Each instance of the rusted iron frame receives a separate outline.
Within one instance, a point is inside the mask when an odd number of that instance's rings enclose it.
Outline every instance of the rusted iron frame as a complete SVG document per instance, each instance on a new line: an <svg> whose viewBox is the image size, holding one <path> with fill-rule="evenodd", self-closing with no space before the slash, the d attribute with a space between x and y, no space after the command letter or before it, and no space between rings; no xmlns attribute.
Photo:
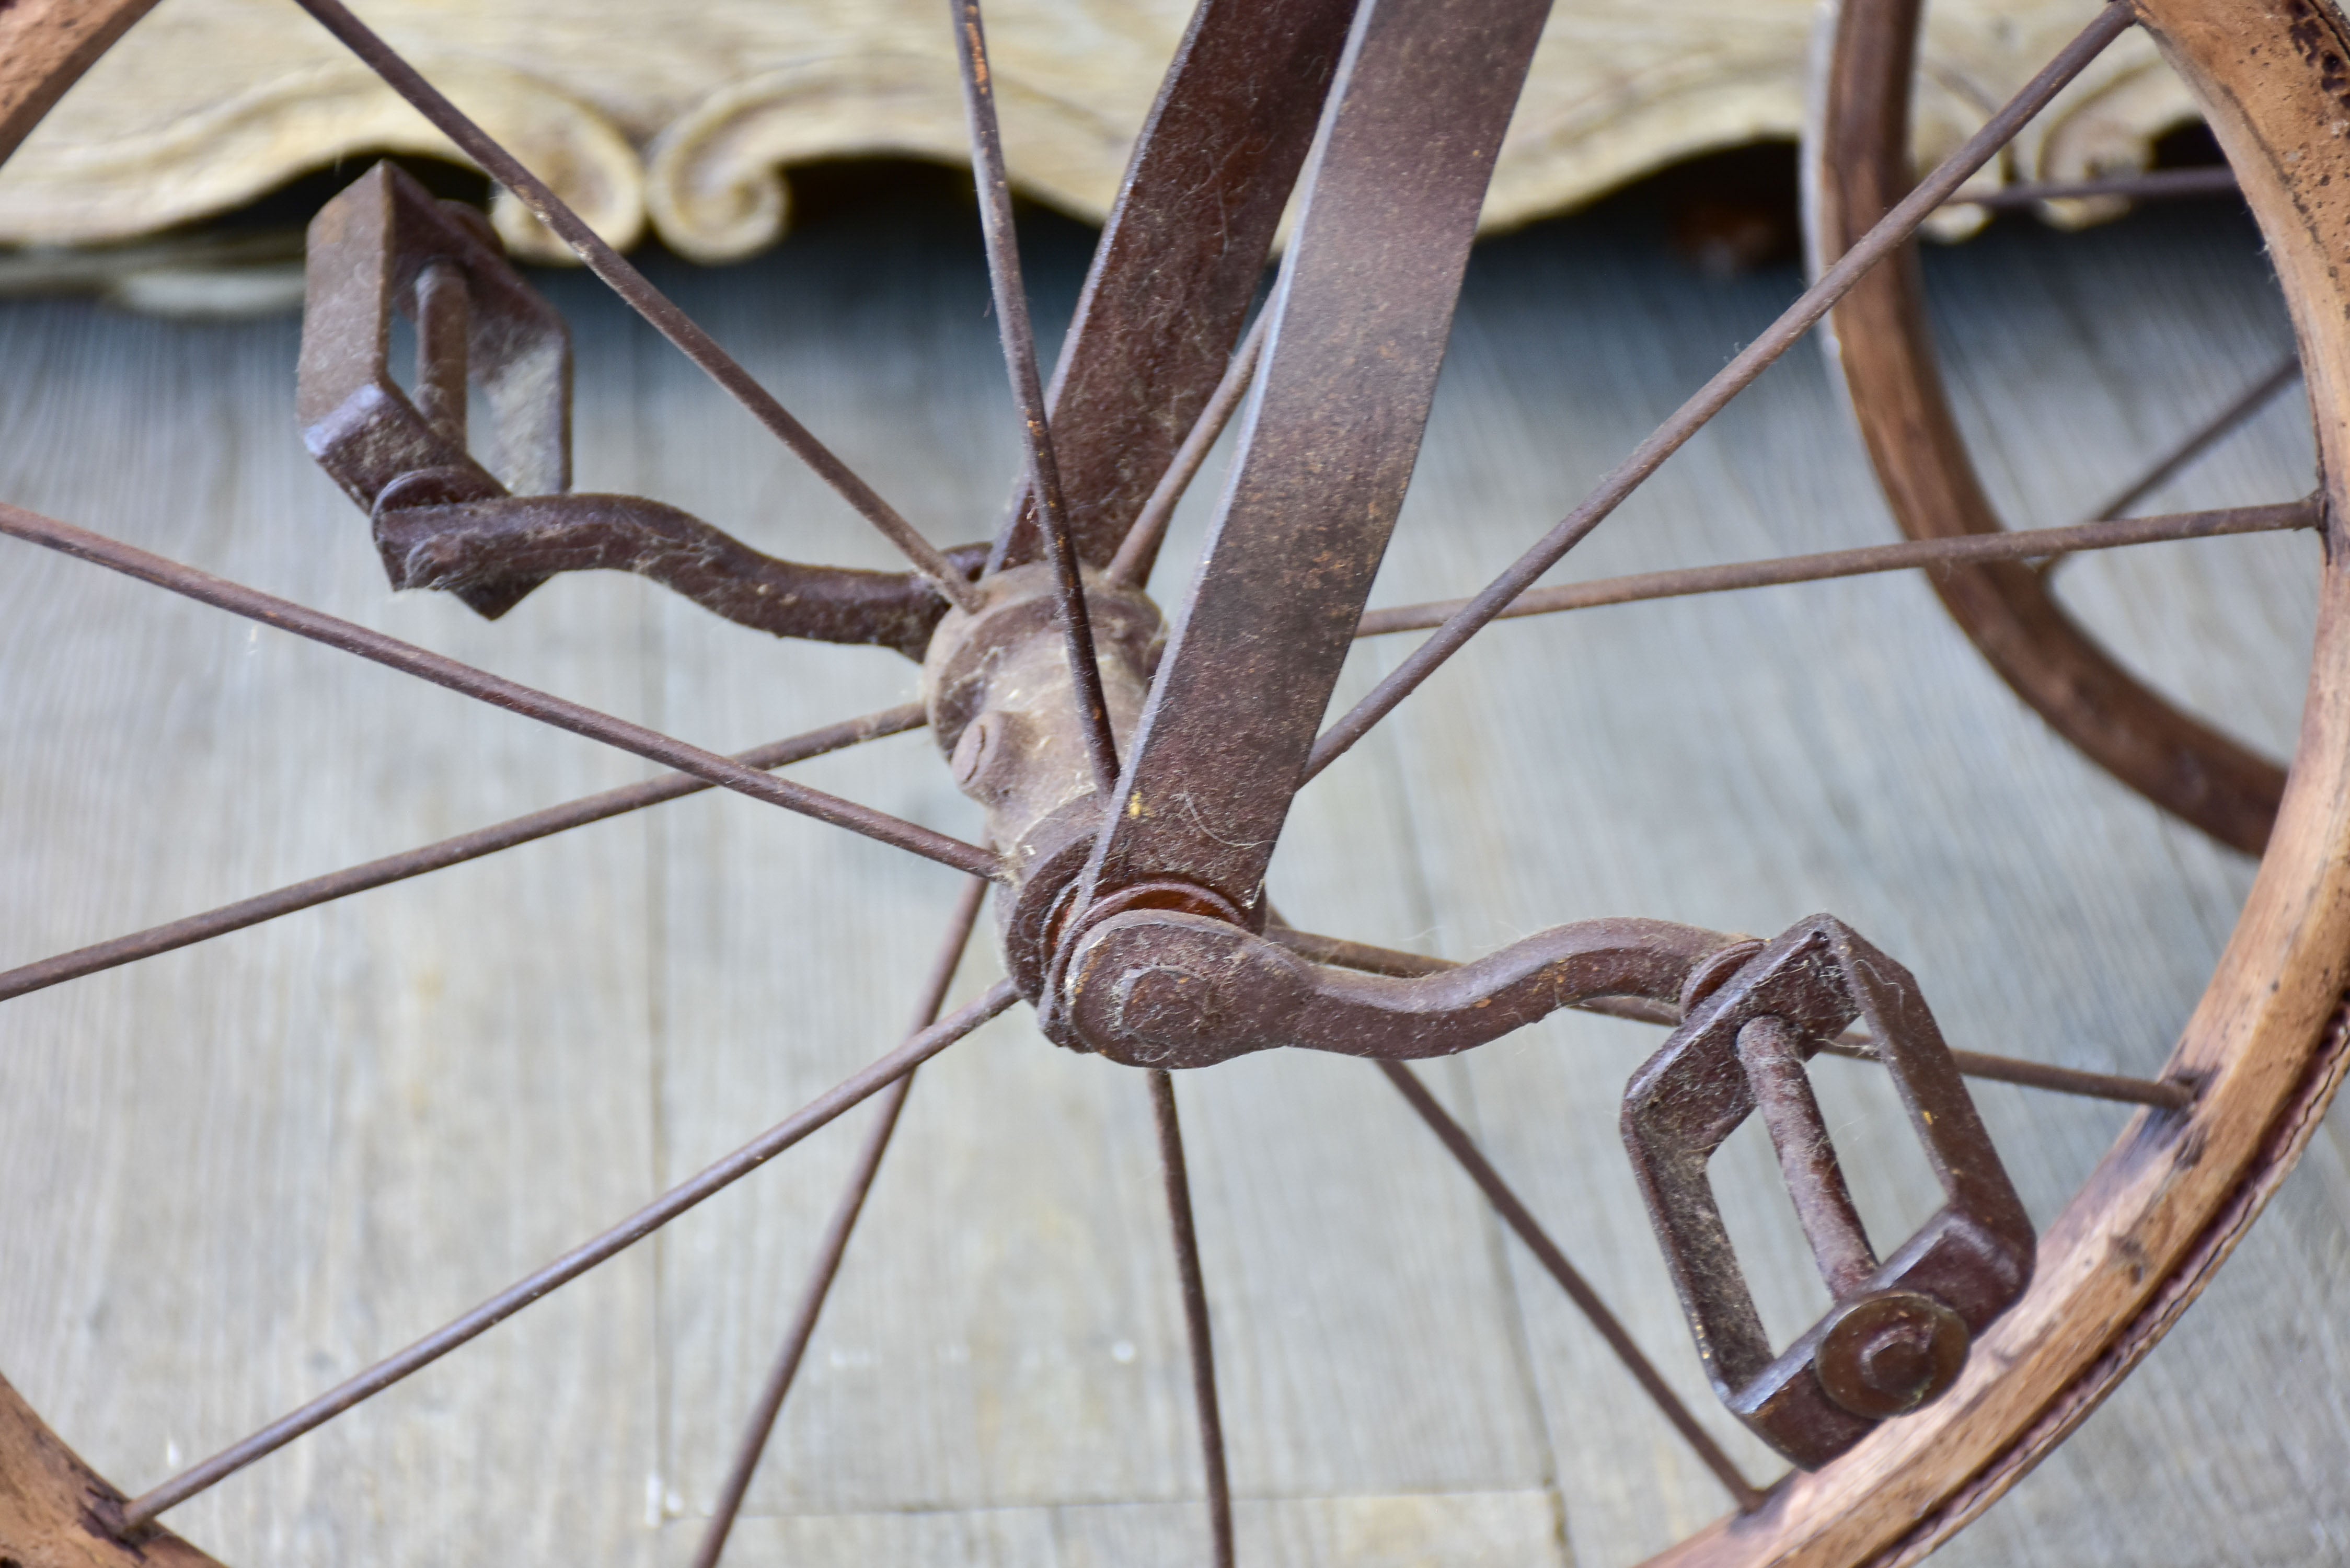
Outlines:
<svg viewBox="0 0 2350 1568"><path fill-rule="evenodd" d="M776 778L707 750L477 669L362 627L66 524L0 503L0 532L111 569L203 602L359 656L513 712L596 740L759 800L839 826L971 874L993 878L1002 874L1000 858L983 848L804 784Z"/></svg>
<svg viewBox="0 0 2350 1568"><path fill-rule="evenodd" d="M0 1001L218 937L280 917L717 786L706 779L681 773L669 773L281 888L201 913L0 972ZM762 772L922 726L926 718L920 704L905 704L737 753L733 761Z"/></svg>
<svg viewBox="0 0 2350 1568"><path fill-rule="evenodd" d="M1105 571L1107 581L1133 586L1146 576L1178 505L1253 381L1271 317L1261 314L1233 355L1219 382Z"/></svg>
<svg viewBox="0 0 2350 1568"><path fill-rule="evenodd" d="M1211 1523L1213 1568L1233 1568L1234 1537L1228 1472L1215 1377L1211 1319L1193 1218L1184 1147L1171 1075L1163 1069L1152 1069L1148 1075L1185 1320Z"/></svg>
<svg viewBox="0 0 2350 1568"><path fill-rule="evenodd" d="M1266 309L1273 319L1233 472L1128 753L1114 813L1080 878L1074 937L1105 895L1168 877L1199 886L1256 922L1263 878L1411 474L1490 171L1548 10L1543 0L1368 0L1357 14L1300 190L1297 224Z"/></svg>
<svg viewBox="0 0 2350 1568"><path fill-rule="evenodd" d="M1022 397L1032 427L1044 402L1070 404L1051 444L1052 467L1076 481L1062 510L1081 556L1107 556L1175 444L1171 431L1189 428L1254 288L1255 273L1305 148L1349 8L1347 0L1257 8L1240 0L1208 0L1181 41L1092 264L1050 398ZM407 494L385 554L396 581L421 547L450 556L405 584L451 590L485 615L502 614L552 571L604 567L640 571L725 616L780 635L884 643L916 655L937 618L933 590L910 579L771 562L705 525L633 497L549 507L502 496L458 441L437 462L475 481L422 508ZM1016 560L1041 488L1033 472L1025 478L991 558ZM366 484L338 473L363 505L402 472L398 469ZM612 519L659 524L648 541L614 536ZM408 398L388 387L381 400L394 424ZM972 162L984 183L990 161L983 145ZM504 571L525 556L543 569ZM1211 168L1213 200L1199 175ZM947 553L960 572L963 549ZM997 262L1017 255L996 244ZM513 534L527 519L527 541Z"/></svg>
<svg viewBox="0 0 2350 1568"><path fill-rule="evenodd" d="M1141 903L1107 913L1076 940L1068 961L1064 1022L1084 1048L1152 1071L1208 1065L1255 1049L1307 1048L1392 1060L1459 1054L1584 999L1632 996L1673 1007L1683 1022L1626 1092L1625 1137L1711 1378L1734 1414L1786 1456L1811 1469L1849 1448L1877 1421L1939 1393L1964 1363L1966 1342L2014 1303L2029 1277L2033 1232L1936 1025L1908 973L1832 917L1813 917L1771 943L1654 920L1592 920L1550 929L1469 965L1386 965L1419 971L1407 977L1348 971L1313 962L1220 915ZM1870 1026L1944 1190L1945 1206L1882 1264L1870 1251L1805 1072L1809 1043L1857 1019ZM1759 1110L1782 1159L1791 1196L1835 1298L1835 1310L1783 1352L1773 1353L1731 1250L1707 1176L1707 1162L1735 1127ZM1815 1365L1842 1379L1825 1386L1809 1377Z"/></svg>
<svg viewBox="0 0 2350 1568"><path fill-rule="evenodd" d="M802 424L705 331L589 228L550 188L431 84L399 54L338 0L296 0L307 13L577 254L584 265L717 383L899 550L948 600L969 609L976 601L972 587L942 553Z"/></svg>
<svg viewBox="0 0 2350 1568"><path fill-rule="evenodd" d="M2093 1073L1989 1054L1953 1049L1949 1053L1963 1075L2085 1097L2145 1105L2166 1110L2182 1110L2194 1104L2196 1090L2188 1084ZM1276 923L1267 926L1266 938L1317 962L1402 978L1434 974L1460 967L1457 962L1295 929ZM1571 1003L1572 1009L1670 1028L1681 1022L1679 1008L1637 997L1603 995ZM1866 1036L1846 1033L1821 1044L1821 1050L1845 1058L1883 1065Z"/></svg>
<svg viewBox="0 0 2350 1568"><path fill-rule="evenodd" d="M918 1072L911 1068L881 1092L871 1124L810 1267L798 1306L751 1416L693 1559L693 1568L716 1568L735 1519L813 1334ZM976 877L967 884L950 918L949 929L926 979L908 1029L910 1037L933 1025L967 947L989 884Z"/></svg>
<svg viewBox="0 0 2350 1568"><path fill-rule="evenodd" d="M2163 542L2322 527L2319 504L2312 498L2294 502L2137 518L2111 519L2055 528L1941 537L1776 558L1626 576L1526 590L1492 618L1504 619L1687 596L1997 560L2022 560ZM1357 638L1442 626L1473 601L1449 600L1367 611L1357 625Z"/></svg>
<svg viewBox="0 0 2350 1568"><path fill-rule="evenodd" d="M1421 966L1409 977L1333 969L1243 928L1233 913L1132 901L1146 885L1114 891L1069 945L1061 1021L1076 1044L1117 1061L1157 1070L1206 1066L1253 1050L1305 1048L1393 1060L1460 1054L1584 999L1632 997L1673 1007L1682 1023L1626 1091L1624 1136L1711 1378L1732 1412L1786 1457L1813 1469L1846 1450L1878 1421L1938 1396L1961 1370L1968 1343L2018 1300L2031 1273L2033 1231L1913 978L1835 919L1814 916L1771 942L1656 920L1587 920L1541 931L1469 965ZM1806 1075L1807 1045L1857 1019L1868 1025L1944 1191L1945 1205L1881 1265L1870 1250ZM1773 1352L1723 1228L1706 1165L1736 1126L1759 1110L1778 1150L1795 1207L1835 1299L1834 1311L1783 1352Z"/></svg>
<svg viewBox="0 0 2350 1568"><path fill-rule="evenodd" d="M1106 812L1078 714L1049 564L1033 561L998 570L981 584L989 607L980 617L949 613L924 659L922 691L933 739L956 786L985 811L984 842L996 846L1003 858L1006 896L997 908L1003 956L1021 994L1033 1001L1043 994L1058 910L1098 833ZM1147 694L1149 672L1164 639L1159 610L1140 591L1096 580L1087 593L1097 661L1115 738L1129 737Z"/></svg>
<svg viewBox="0 0 2350 1568"><path fill-rule="evenodd" d="M1482 1192L1492 1208L1563 1290L1657 1407L1700 1460L1729 1490L1740 1512L1750 1511L1764 1499L1667 1383L1590 1283L1575 1267L1471 1138L1409 1067L1398 1062L1380 1062L1378 1067Z"/></svg>
<svg viewBox="0 0 2350 1568"><path fill-rule="evenodd" d="M122 1511L127 1527L140 1525L434 1362L658 1230L899 1079L1008 1008L1016 998L1008 982L999 982L982 997L912 1037L762 1134L619 1222L487 1300L482 1304L263 1428L134 1499Z"/></svg>
<svg viewBox="0 0 2350 1568"><path fill-rule="evenodd" d="M1952 196L1945 204L1954 206L1970 205L1989 210L2023 209L2044 201L2116 196L2139 201L2192 198L2239 193L2239 186L2231 169L2222 165L2214 167L2149 171L2129 175L2013 184L1979 194Z"/></svg>
<svg viewBox="0 0 2350 1568"><path fill-rule="evenodd" d="M1081 556L1107 558L1166 465L1178 431L1189 430L1254 289L1257 268L1305 147L1350 8L1349 0L1319 0L1268 9L1232 0L1207 0L1181 40L1093 262L1047 401L1068 416L1054 421L1053 456L1067 496L1065 512ZM655 504L619 497L554 509L481 497L497 488L457 442L443 462L479 482L434 497L436 515L421 518L416 496L403 495L399 527L409 549L386 548L395 579L420 545L453 556L407 585L449 589L485 615L500 615L552 571L605 567L642 572L725 616L780 635L883 643L917 655L940 607L931 587L913 579L770 562L696 521L690 524L707 559L676 548L674 517L643 550L594 524L614 514L662 513ZM994 554L1010 561L1033 545L1035 480L1024 478ZM509 536L520 509L531 521L527 542ZM500 571L525 553L541 571ZM354 496L368 505L394 472ZM387 405L404 410L407 394L391 388ZM946 554L958 571L964 567L967 546ZM445 512L447 504L470 504L464 517Z"/></svg>
<svg viewBox="0 0 2350 1568"><path fill-rule="evenodd" d="M1107 796L1117 782L1117 753L1093 639L1079 559L1062 490L1021 266L980 0L950 0L972 151L980 222L1002 348L1020 422L1029 478L1054 574L1057 611L1078 712L1097 792ZM1004 528L1016 528L1020 514L1016 509Z"/></svg>
<svg viewBox="0 0 2350 1568"><path fill-rule="evenodd" d="M1259 284L1279 220L1307 153L1357 0L1200 0L1140 130L1055 363L1047 400L1069 515L1081 559L1098 567L1113 556L1224 369ZM1024 480L1014 494L990 570L1038 558L1033 493ZM1136 576L1148 576L1148 552Z"/></svg>
<svg viewBox="0 0 2350 1568"><path fill-rule="evenodd" d="M921 575L809 566L767 556L681 510L639 496L570 493L570 337L561 317L515 270L476 209L436 199L394 165L380 162L324 205L309 224L296 406L306 447L369 519L390 585L449 592L487 618L502 617L556 573L609 568L643 575L725 618L778 636L888 646L918 660L948 604ZM413 387L402 388L390 366L394 311L418 321ZM473 452L465 416L469 380L476 384L499 466ZM975 571L987 554L983 544L946 553L958 573Z"/></svg>
<svg viewBox="0 0 2350 1568"><path fill-rule="evenodd" d="M2136 19L2127 0L2106 0L2097 16L1971 138L1898 203L1786 310L1608 473L1579 505L1405 659L1367 696L1317 739L1303 771L1301 784L1330 764L1601 523L1661 464L1819 321L1867 271L1895 253L1915 230Z"/></svg>

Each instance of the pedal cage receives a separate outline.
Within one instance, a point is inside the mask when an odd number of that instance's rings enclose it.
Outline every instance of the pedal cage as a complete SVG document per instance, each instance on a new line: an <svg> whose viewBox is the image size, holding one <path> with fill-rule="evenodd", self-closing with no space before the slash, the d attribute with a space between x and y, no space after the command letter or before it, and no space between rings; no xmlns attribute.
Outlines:
<svg viewBox="0 0 2350 1568"><path fill-rule="evenodd" d="M2031 1279L2036 1238L1913 976L1833 916L1805 919L1759 950L1700 1002L1627 1085L1622 1116L1625 1142L1709 1378L1728 1408L1773 1448L1806 1469L1847 1451L1880 1422L1939 1398L1958 1378L1972 1340L2020 1298ZM1918 1132L1945 1195L1945 1206L1879 1264L1862 1231L1803 1064L1856 1019L1864 1025ZM1804 1230L1835 1303L1820 1322L1774 1356L1729 1238L1706 1171L1711 1154L1758 1108L1764 1116Z"/></svg>

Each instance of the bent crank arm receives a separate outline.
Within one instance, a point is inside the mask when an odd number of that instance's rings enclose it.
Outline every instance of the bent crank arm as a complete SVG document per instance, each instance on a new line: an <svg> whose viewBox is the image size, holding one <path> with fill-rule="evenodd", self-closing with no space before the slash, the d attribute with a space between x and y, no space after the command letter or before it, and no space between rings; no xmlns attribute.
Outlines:
<svg viewBox="0 0 2350 1568"><path fill-rule="evenodd" d="M1081 1044L1128 1064L1164 1068L1199 1067L1262 1050L1291 1046L1388 1060L1449 1055L1491 1042L1557 1011L1601 997L1635 997L1679 1007L1726 969L1710 961L1724 953L1742 960L1755 950L1751 940L1669 922L1634 919L1593 920L1555 927L1470 964L1436 974L1404 978L1326 967L1222 919L1159 909L1139 909L1110 917L1087 930L1072 954L1060 996L1069 1031Z"/></svg>
<svg viewBox="0 0 2350 1568"><path fill-rule="evenodd" d="M655 581L724 618L783 638L889 647L919 660L946 607L927 580L915 574L806 565L767 556L681 509L634 495L569 493L531 495L503 494L432 504L397 504L403 492L388 491L375 517L375 537L391 583L398 589L435 589L461 594L515 578L540 580L556 574L589 570L625 570ZM987 546L966 545L947 552L947 559L967 573L977 571ZM412 483L403 493L424 493Z"/></svg>

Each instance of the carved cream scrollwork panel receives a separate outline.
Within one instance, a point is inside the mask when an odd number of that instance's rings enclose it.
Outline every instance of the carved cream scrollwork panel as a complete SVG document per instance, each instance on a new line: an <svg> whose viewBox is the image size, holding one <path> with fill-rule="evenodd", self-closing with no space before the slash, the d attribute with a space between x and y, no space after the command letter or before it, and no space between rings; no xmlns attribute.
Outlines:
<svg viewBox="0 0 2350 1568"><path fill-rule="evenodd" d="M653 140L647 157L647 206L665 244L697 261L727 261L755 252L779 238L788 223L788 196L781 171L793 164L839 157L896 154L961 162L968 129L952 61L910 54L806 61L731 83L712 92ZM999 66L998 101L1014 181L1024 192L1085 217L1099 219L1114 199L1140 112L1125 104L1099 107L1040 91Z"/></svg>
<svg viewBox="0 0 2350 1568"><path fill-rule="evenodd" d="M370 0L366 17L619 244L652 231L684 255L717 262L752 254L785 234L791 215L782 169L814 160L886 153L960 161L964 127L941 0L572 0L555 7L513 0ZM436 134L286 0L163 0L58 107L0 173L0 244L51 245L117 242L230 210L309 170L379 151L453 155ZM1484 222L1499 229L1575 206L1658 167L1708 150L1800 133L1814 21L1814 0L1559 0L1497 166ZM1188 0L995 0L989 10L1010 169L1024 192L1083 217L1099 218L1114 199L1132 140L1189 11ZM2081 24L2098 0L1934 0L1918 111L1919 149L1929 158L1956 145ZM2085 76L1985 179L2066 178L2142 166L2155 136L2193 117L2185 94L2142 38L2130 35ZM553 240L514 203L501 201L495 221L521 254L558 260ZM2059 222L2094 221L2113 208L2075 202L2048 214ZM1975 220L1953 211L1943 228L1953 238Z"/></svg>

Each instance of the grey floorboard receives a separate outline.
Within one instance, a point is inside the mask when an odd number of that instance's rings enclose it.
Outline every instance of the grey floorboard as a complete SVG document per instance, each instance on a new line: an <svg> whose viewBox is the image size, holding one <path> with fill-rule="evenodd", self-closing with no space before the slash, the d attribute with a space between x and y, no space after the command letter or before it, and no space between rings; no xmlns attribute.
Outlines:
<svg viewBox="0 0 2350 1568"><path fill-rule="evenodd" d="M400 1344L745 1138L894 1042L958 880L944 870L745 801L708 795L8 1004L0 1023L1 1367L102 1469L137 1489ZM1570 918L1637 912L1764 933L1832 909L1914 968L1954 1042L2113 1071L2158 1064L2226 935L2250 869L2096 774L2017 706L1913 579L1897 577L1590 613L1498 628L1302 796L1271 886L1297 924L1462 958ZM926 1068L734 1543L741 1563L1175 1564L1205 1550L1180 1317L1140 1082L1054 1049L1015 1015ZM1390 1092L1359 1063L1266 1056L1183 1080L1244 1555L1252 1566L1625 1563L1719 1512L1721 1495ZM642 774L634 761L13 544L0 550L0 964L25 960ZM172 1521L232 1563L686 1562L862 1123L858 1115L480 1346L179 1511ZM0 493L712 745L738 748L911 696L914 666L876 650L781 647L629 579L558 580L494 625L441 597L387 594L360 519L305 460L289 425L294 322L177 326L58 304L0 306ZM1948 1553L1951 1563L2290 1563L2350 1556L2350 1142L2338 1116L2202 1305L2074 1439ZM1714 283L1669 258L1637 202L1491 243L1478 252L1424 459L1375 603L1469 592L1793 295L1792 268ZM2269 364L2289 336L2248 229L2202 206L2071 236L2012 223L1929 262L1967 424L2013 521L2065 522ZM769 257L720 273L657 265L664 284L936 539L983 535L1016 457L968 214L920 182L902 198L836 207ZM1576 1017L1426 1071L1693 1405L1758 1477L1773 1466L1704 1389L1616 1140L1617 1096L1657 1034ZM579 345L579 484L660 495L783 556L888 566L888 550L671 352L577 275L543 275ZM1557 575L1563 578L1879 541L1890 527L1816 354L1801 349L1674 462ZM2064 567L2071 601L2133 660L2272 750L2293 732L2314 545L2287 538L2174 546ZM1980 1098L2034 1214L2052 1215L2120 1124L2114 1111L1988 1086ZM1880 1241L1933 1206L1921 1165L1867 1070L1832 1068L1823 1092ZM1762 1147L1724 1150L1731 1218L1773 1328L1800 1328L1822 1300ZM2147 506L2278 499L2308 487L2305 417L2288 396ZM803 766L797 775L959 835L979 826L920 733ZM1038 217L1027 244L1047 337L1066 320L1089 235ZM1189 560L1214 500L1213 469L1186 505L1167 559ZM1357 649L1342 701L1399 657L1394 639ZM998 972L984 925L955 998Z"/></svg>

